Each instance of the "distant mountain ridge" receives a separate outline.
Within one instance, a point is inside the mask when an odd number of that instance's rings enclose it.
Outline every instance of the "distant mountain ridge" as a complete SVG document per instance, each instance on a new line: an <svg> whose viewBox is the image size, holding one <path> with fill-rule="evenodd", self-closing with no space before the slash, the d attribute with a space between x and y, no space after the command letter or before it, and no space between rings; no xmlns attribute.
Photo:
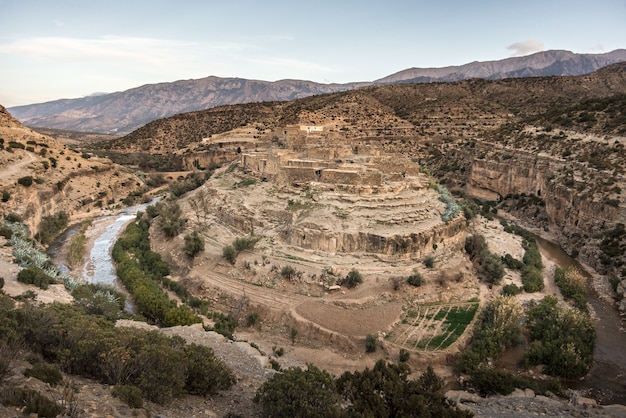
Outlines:
<svg viewBox="0 0 626 418"><path fill-rule="evenodd" d="M447 82L458 81L471 78L496 79L549 76L569 76L584 75L611 64L626 61L626 49L619 49L608 53L600 54L577 54L569 51L559 50L553 50L541 52L521 57L515 57L494 61L474 62L458 66L453 66L438 68L415 68L407 69L375 81L376 84L383 84L425 82Z"/></svg>
<svg viewBox="0 0 626 418"><path fill-rule="evenodd" d="M495 79L560 75L584 75L608 65L626 60L626 49L620 49L604 54L578 54L567 51L545 51L522 57L509 58L497 61L475 62L463 65L440 68L410 68L372 82L358 82L343 84L325 84L299 80L282 80L273 82L235 78L221 78L212 76L200 79L146 85L121 92L14 107L7 109L26 126L101 133L128 133L153 120L180 113L207 109L223 105L271 101L287 101L314 95L344 91L376 84L439 82L458 81L471 78Z"/></svg>

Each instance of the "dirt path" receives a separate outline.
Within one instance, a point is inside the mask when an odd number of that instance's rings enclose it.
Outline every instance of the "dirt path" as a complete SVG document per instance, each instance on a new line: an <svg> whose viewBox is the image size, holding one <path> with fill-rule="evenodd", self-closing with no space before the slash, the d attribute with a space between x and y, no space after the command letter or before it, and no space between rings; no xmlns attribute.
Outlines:
<svg viewBox="0 0 626 418"><path fill-rule="evenodd" d="M22 161L11 164L4 166L0 172L0 184L5 185L9 183L11 178L24 173L24 167L36 161L36 157L30 152L25 152L25 160L22 156Z"/></svg>

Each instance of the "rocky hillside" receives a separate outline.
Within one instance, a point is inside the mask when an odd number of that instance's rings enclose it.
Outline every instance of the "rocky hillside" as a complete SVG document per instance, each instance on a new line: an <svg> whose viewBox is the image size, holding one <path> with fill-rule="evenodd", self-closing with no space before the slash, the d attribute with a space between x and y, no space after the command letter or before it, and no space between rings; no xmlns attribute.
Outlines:
<svg viewBox="0 0 626 418"><path fill-rule="evenodd" d="M9 110L27 126L102 133L119 134L127 133L153 120L185 112L207 109L223 105L272 101L286 101L321 94L349 90L368 85L412 82L455 81L472 78L495 79L563 75L577 75L586 74L613 63L626 61L626 50L617 50L606 54L576 54L566 51L546 51L527 56L495 61L470 63L462 66L424 69L416 68L408 69L373 82L338 84L325 84L296 80L283 80L272 82L234 78L208 77L201 79L146 85L125 91L76 99L66 99L38 104L14 107Z"/></svg>
<svg viewBox="0 0 626 418"><path fill-rule="evenodd" d="M107 208L115 208L123 198L139 189L143 181L132 173L107 159L97 158L62 144L54 139L31 130L21 125L4 107L0 106L0 183L0 215L20 218L28 225L33 235L39 231L44 218L51 220L60 217L70 221L79 219L86 214L106 213Z"/></svg>

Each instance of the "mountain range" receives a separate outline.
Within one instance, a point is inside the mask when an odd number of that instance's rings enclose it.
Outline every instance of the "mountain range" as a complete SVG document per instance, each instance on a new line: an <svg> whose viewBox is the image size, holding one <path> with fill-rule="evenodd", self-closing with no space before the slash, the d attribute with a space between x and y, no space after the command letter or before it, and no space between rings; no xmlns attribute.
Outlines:
<svg viewBox="0 0 626 418"><path fill-rule="evenodd" d="M281 80L273 82L235 78L222 78L211 76L206 78L145 85L121 92L93 95L81 98L56 100L44 103L12 107L8 109L15 117L27 126L89 132L116 134L128 133L153 120L180 113L207 109L224 105L271 101L286 101L314 95L344 91L372 85L407 83L450 82L473 78L496 79L548 76L571 76L587 74L610 64L626 61L626 48L602 54L580 54L559 50L544 51L522 57L517 57L494 61L474 62L463 65L438 68L410 68L371 82L357 82L342 84L327 84L298 80Z"/></svg>

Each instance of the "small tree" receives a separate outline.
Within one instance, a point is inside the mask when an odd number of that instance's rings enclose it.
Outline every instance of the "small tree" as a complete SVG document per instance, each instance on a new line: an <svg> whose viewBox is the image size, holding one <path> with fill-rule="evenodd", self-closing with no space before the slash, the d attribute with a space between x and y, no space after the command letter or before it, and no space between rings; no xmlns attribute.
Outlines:
<svg viewBox="0 0 626 418"><path fill-rule="evenodd" d="M196 231L193 232L184 236L184 245L183 249L185 253L189 258L193 258L205 249L205 242L203 237Z"/></svg>
<svg viewBox="0 0 626 418"><path fill-rule="evenodd" d="M376 334L367 334L365 342L366 352L370 353L376 351L378 343Z"/></svg>
<svg viewBox="0 0 626 418"><path fill-rule="evenodd" d="M287 265L283 267L282 268L280 272L280 273L282 277L289 280L296 274L296 271L292 266L288 265Z"/></svg>
<svg viewBox="0 0 626 418"><path fill-rule="evenodd" d="M344 280L343 279L343 283L346 287L350 288L353 288L362 283L363 281L362 275L361 275L359 271L353 268L348 274Z"/></svg>
<svg viewBox="0 0 626 418"><path fill-rule="evenodd" d="M258 390L254 399L261 407L265 416L284 417L332 417L340 415L338 405L341 400L336 390L335 381L332 375L309 364L307 370L296 368L291 368L275 374L264 383Z"/></svg>
<svg viewBox="0 0 626 418"><path fill-rule="evenodd" d="M172 238L178 235L184 227L188 219L182 217L182 211L180 207L177 203L173 202L164 205L160 208L158 220L158 225L163 231L167 237Z"/></svg>
<svg viewBox="0 0 626 418"><path fill-rule="evenodd" d="M223 249L223 257L232 264L235 264L236 258L237 253L232 245L226 245Z"/></svg>
<svg viewBox="0 0 626 418"><path fill-rule="evenodd" d="M432 269L434 266L435 260L433 256L427 256L423 261L424 264L427 268Z"/></svg>
<svg viewBox="0 0 626 418"><path fill-rule="evenodd" d="M21 177L16 181L21 185L22 185L26 187L30 187L33 183L33 177L31 176L23 176L25 177Z"/></svg>

